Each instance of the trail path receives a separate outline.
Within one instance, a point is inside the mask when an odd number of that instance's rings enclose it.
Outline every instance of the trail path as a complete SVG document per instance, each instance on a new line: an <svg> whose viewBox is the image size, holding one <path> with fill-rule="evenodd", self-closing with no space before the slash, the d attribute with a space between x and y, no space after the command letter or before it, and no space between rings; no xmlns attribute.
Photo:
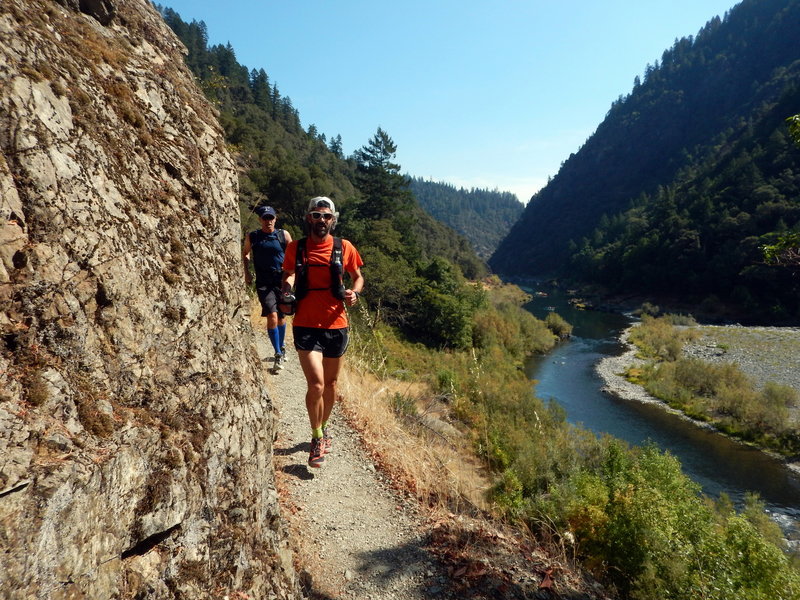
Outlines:
<svg viewBox="0 0 800 600"><path fill-rule="evenodd" d="M275 468L283 512L293 532L305 590L311 599L356 598L360 600L411 600L427 598L451 598L444 572L424 547L425 531L416 504L393 491L367 455L357 434L346 422L336 407L328 427L333 437L333 449L322 468L307 467L310 437L310 429L304 401L306 386L296 353L292 348L288 350L284 369L276 374L272 373L272 350L265 336L259 335L258 353L264 367L264 378L277 412L277 439L274 445Z"/></svg>

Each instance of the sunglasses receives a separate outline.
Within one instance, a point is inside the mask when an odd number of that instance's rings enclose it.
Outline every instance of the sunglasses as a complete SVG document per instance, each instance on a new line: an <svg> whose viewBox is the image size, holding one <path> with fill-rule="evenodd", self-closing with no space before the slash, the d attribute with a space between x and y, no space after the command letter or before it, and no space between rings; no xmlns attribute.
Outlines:
<svg viewBox="0 0 800 600"><path fill-rule="evenodd" d="M260 217L265 220L270 221L275 219L275 216L273 215L267 215Z"/></svg>
<svg viewBox="0 0 800 600"><path fill-rule="evenodd" d="M334 215L331 213L324 213L317 211L313 211L309 213L313 220L318 220L323 219L326 221L332 220Z"/></svg>

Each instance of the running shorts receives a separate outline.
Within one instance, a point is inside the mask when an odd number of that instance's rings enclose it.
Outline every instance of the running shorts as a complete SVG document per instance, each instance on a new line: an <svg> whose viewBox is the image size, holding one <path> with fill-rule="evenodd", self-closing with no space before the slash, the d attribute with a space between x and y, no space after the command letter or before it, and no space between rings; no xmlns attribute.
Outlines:
<svg viewBox="0 0 800 600"><path fill-rule="evenodd" d="M261 304L262 310L261 316L266 318L269 314L278 313L278 318L283 318L284 314L277 308L278 300L280 293L278 287L268 286L263 287L257 287L256 289L259 300Z"/></svg>
<svg viewBox="0 0 800 600"><path fill-rule="evenodd" d="M345 353L349 341L348 328L334 329L327 329L293 326L293 335L295 348L300 351L314 351L321 352L325 358L339 358Z"/></svg>

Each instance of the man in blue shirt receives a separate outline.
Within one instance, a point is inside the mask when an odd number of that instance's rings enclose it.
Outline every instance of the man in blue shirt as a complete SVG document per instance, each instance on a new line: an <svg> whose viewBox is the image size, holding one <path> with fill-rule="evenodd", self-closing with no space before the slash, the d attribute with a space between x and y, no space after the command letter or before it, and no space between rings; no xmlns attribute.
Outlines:
<svg viewBox="0 0 800 600"><path fill-rule="evenodd" d="M252 277L249 267L250 257L252 256L257 294L262 307L261 317L267 317L267 333L275 351L274 371L282 369L285 356L284 346L285 330L285 322L283 313L279 311L277 306L281 291L282 267L285 246L293 240L287 231L276 228L276 211L270 206L258 206L254 211L261 221L261 229L250 232L245 238L242 253L246 285L251 285Z"/></svg>

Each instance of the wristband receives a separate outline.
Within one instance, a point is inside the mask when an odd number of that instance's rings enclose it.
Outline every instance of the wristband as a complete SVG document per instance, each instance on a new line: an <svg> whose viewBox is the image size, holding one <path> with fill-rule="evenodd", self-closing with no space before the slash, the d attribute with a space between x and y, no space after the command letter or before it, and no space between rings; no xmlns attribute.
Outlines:
<svg viewBox="0 0 800 600"><path fill-rule="evenodd" d="M357 299L360 298L360 292L353 290L352 290L355 295Z"/></svg>

